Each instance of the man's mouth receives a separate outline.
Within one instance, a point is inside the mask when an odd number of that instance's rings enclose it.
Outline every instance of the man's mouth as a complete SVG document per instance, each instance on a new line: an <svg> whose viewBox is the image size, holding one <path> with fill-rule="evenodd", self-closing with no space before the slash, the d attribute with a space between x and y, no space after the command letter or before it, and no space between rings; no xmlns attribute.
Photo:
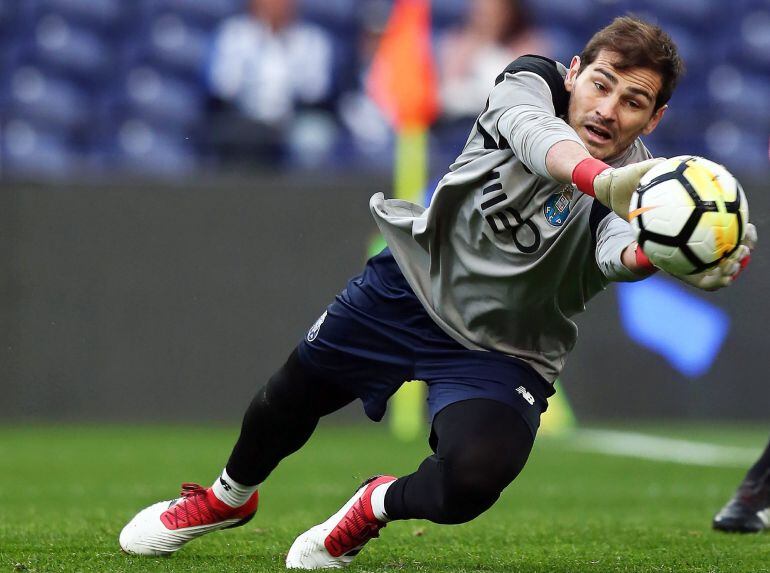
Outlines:
<svg viewBox="0 0 770 573"><path fill-rule="evenodd" d="M612 136L611 132L605 129L595 125L589 124L585 125L585 127L588 132L596 136L597 140L605 142L611 140Z"/></svg>

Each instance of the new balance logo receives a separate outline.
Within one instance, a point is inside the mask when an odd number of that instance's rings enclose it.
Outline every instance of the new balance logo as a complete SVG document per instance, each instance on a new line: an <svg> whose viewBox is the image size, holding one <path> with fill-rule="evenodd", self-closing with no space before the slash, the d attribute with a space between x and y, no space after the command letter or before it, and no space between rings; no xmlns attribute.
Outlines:
<svg viewBox="0 0 770 573"><path fill-rule="evenodd" d="M531 393L527 391L525 387L521 386L519 386L516 390L516 392L522 396L530 405L534 404L535 400Z"/></svg>
<svg viewBox="0 0 770 573"><path fill-rule="evenodd" d="M306 338L308 342L313 342L317 337L321 327L327 316L328 311L324 311L324 312L314 324L308 332Z"/></svg>
<svg viewBox="0 0 770 573"><path fill-rule="evenodd" d="M222 484L223 489L227 491L231 491L232 490L232 486L221 477L219 479L221 486Z"/></svg>

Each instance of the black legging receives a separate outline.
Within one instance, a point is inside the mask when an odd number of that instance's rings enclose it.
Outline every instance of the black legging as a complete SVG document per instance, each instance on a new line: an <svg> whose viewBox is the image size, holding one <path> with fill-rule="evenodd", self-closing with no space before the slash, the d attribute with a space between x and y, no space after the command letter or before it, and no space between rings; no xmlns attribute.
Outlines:
<svg viewBox="0 0 770 573"><path fill-rule="evenodd" d="M471 520L492 506L502 491L521 471L532 448L533 438L521 416L510 406L489 399L472 399L453 404L443 409L434 419L431 435L431 445L436 452L421 463L416 472L400 478L389 488L385 500L385 510L391 519L422 518L438 523L461 523ZM295 351L284 365L255 396L245 414L240 435L226 466L228 474L236 481L245 485L255 485L263 481L283 458L298 450L310 437L321 417L339 409L352 401L354 396L308 372L298 359Z"/></svg>
<svg viewBox="0 0 770 573"><path fill-rule="evenodd" d="M226 466L227 474L237 482L246 485L256 485L264 481L281 460L302 447L311 436L320 418L341 408L353 401L356 397L311 374L300 362L295 349L286 362L255 395L244 416L240 435Z"/></svg>
<svg viewBox="0 0 770 573"><path fill-rule="evenodd" d="M441 410L433 421L431 440L435 453L422 462L416 472L398 479L387 491L385 502L386 512L391 519L423 518L437 523L454 524L470 521L491 507L505 487L515 479L525 465L533 444L533 437L522 417L510 406L490 399L473 399L452 404Z"/></svg>
<svg viewBox="0 0 770 573"><path fill-rule="evenodd" d="M770 441L767 445L761 456L749 470L745 478L746 480L755 481L761 481L767 479L770 474Z"/></svg>

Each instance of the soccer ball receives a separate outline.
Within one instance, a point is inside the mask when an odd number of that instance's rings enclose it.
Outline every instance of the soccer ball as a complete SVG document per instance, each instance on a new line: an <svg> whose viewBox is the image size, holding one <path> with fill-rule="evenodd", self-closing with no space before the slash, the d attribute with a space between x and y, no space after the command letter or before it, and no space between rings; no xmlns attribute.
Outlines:
<svg viewBox="0 0 770 573"><path fill-rule="evenodd" d="M639 186L632 196L629 211L629 220L643 251L654 265L674 275L696 274L713 267L736 250L743 238L748 220L748 205L743 189L737 181L723 166L698 156L680 156L669 159L654 167L641 178Z"/></svg>

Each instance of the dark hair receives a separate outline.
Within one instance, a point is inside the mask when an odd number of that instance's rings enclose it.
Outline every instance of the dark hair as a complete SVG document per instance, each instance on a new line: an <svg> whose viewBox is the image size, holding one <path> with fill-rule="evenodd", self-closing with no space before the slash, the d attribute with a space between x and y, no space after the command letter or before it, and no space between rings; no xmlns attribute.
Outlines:
<svg viewBox="0 0 770 573"><path fill-rule="evenodd" d="M680 77L684 72L684 63L679 55L677 47L669 35L658 26L649 23L635 16L629 15L615 18L612 23L597 32L586 45L581 54L581 71L595 60L601 50L607 50L620 56L613 66L620 70L638 67L652 69L662 76L662 85L655 102L655 111L669 101Z"/></svg>

